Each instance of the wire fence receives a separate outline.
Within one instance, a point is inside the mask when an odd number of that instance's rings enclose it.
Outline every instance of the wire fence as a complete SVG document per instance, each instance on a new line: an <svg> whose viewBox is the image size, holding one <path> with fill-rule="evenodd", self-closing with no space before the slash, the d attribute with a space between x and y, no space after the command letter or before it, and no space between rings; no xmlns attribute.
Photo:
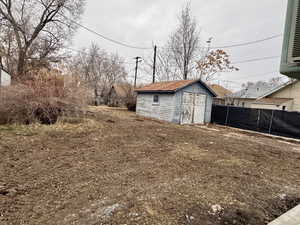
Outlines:
<svg viewBox="0 0 300 225"><path fill-rule="evenodd" d="M275 110L260 109L244 108L228 106L214 105L212 112L212 122L221 125L233 127L242 129L249 130L281 136L300 139L300 113L296 112L290 112Z"/></svg>

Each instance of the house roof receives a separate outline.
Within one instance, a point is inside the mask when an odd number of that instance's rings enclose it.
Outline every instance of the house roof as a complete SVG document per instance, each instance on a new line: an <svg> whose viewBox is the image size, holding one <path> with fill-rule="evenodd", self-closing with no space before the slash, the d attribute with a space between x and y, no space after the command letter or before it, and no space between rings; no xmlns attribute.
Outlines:
<svg viewBox="0 0 300 225"><path fill-rule="evenodd" d="M291 80L283 84L271 89L267 92L258 97L259 99L267 97L283 89L288 86L296 83L300 81L298 80Z"/></svg>
<svg viewBox="0 0 300 225"><path fill-rule="evenodd" d="M259 99L252 104L259 104L274 105L280 105L289 101L294 100L291 98L263 98Z"/></svg>
<svg viewBox="0 0 300 225"><path fill-rule="evenodd" d="M206 89L215 97L217 96L215 92L208 86L203 82L200 80L179 80L175 81L159 82L148 85L147 85L141 88L135 89L136 92L141 93L151 93L155 92L166 93L174 93L186 87L196 83L198 82Z"/></svg>
<svg viewBox="0 0 300 225"><path fill-rule="evenodd" d="M122 97L126 97L128 93L129 92L134 89L133 88L130 84L114 84L112 88L113 88L118 96Z"/></svg>
<svg viewBox="0 0 300 225"><path fill-rule="evenodd" d="M217 97L222 98L231 94L233 93L229 90L219 85L213 84L208 86L216 93Z"/></svg>
<svg viewBox="0 0 300 225"><path fill-rule="evenodd" d="M256 99L263 95L272 89L273 89L273 86L267 83L263 82L259 82L257 83L239 91L232 94L232 95L229 96L235 98L252 99Z"/></svg>

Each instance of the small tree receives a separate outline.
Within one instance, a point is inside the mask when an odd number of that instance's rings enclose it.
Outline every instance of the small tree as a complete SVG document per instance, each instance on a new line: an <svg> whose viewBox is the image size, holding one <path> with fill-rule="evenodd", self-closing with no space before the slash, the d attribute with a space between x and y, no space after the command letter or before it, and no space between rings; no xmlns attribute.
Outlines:
<svg viewBox="0 0 300 225"><path fill-rule="evenodd" d="M216 74L220 72L229 72L238 70L236 67L232 66L227 53L223 50L211 50L210 47L201 47L200 38L200 32L196 20L192 18L190 5L188 2L181 11L179 19L179 24L177 28L170 36L169 40L165 46L158 49L157 55L156 76L158 81L164 81L186 79L201 79L204 81L210 81L214 79ZM146 73L151 74L152 70L153 61L145 63L146 67L144 69ZM208 42L210 45L211 39Z"/></svg>
<svg viewBox="0 0 300 225"><path fill-rule="evenodd" d="M189 2L182 10L179 19L179 25L175 31L170 37L167 47L170 51L170 55L174 65L178 68L183 75L183 79L187 79L191 73L192 69L192 65L198 53L200 45L200 33L197 26L196 20L191 17L191 8Z"/></svg>
<svg viewBox="0 0 300 225"><path fill-rule="evenodd" d="M199 72L200 79L204 81L210 81L214 79L216 74L222 72L227 72L238 71L239 69L231 64L230 59L229 61L229 56L224 50L218 49L219 50L214 50L208 51L208 54L203 57L203 59L198 62L198 66L197 68Z"/></svg>

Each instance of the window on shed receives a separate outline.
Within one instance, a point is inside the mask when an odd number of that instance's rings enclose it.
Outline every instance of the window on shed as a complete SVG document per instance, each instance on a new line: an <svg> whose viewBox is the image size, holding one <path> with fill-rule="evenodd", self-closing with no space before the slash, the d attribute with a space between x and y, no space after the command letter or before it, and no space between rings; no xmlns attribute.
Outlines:
<svg viewBox="0 0 300 225"><path fill-rule="evenodd" d="M159 103L159 95L154 95L153 98L153 103Z"/></svg>

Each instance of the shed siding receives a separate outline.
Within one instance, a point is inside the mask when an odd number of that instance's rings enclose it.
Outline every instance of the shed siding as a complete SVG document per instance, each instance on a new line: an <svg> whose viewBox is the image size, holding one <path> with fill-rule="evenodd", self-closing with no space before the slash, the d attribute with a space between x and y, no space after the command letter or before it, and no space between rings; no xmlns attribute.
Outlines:
<svg viewBox="0 0 300 225"><path fill-rule="evenodd" d="M200 83L196 83L194 84L189 86L177 92L175 96L175 103L176 107L175 108L174 117L172 122L179 123L180 123L181 118L182 106L182 101L183 93L186 92L201 94L206 95L206 100L205 119L205 123L210 123L211 121L211 114L213 101L213 97L208 90L201 86Z"/></svg>
<svg viewBox="0 0 300 225"><path fill-rule="evenodd" d="M1 77L0 75L1 81L1 86L7 86L11 85L11 76L6 72L2 70L1 73Z"/></svg>
<svg viewBox="0 0 300 225"><path fill-rule="evenodd" d="M146 93L148 94L138 94L137 99L137 106L136 113L141 116L153 118L170 122L173 122L175 103L174 99L174 94L150 94ZM154 95L158 95L159 97L159 104L155 104L153 103L153 99Z"/></svg>

